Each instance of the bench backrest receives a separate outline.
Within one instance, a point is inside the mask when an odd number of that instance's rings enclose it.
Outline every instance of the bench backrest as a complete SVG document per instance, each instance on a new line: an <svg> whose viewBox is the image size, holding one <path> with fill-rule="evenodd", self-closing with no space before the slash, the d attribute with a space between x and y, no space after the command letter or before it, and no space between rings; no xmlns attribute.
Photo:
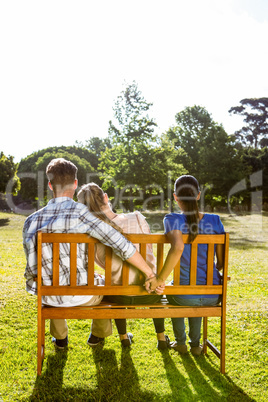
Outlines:
<svg viewBox="0 0 268 402"><path fill-rule="evenodd" d="M105 269L105 286L100 286L94 285L94 276L95 264L94 260L95 246L99 241L96 239L85 234L71 233L46 233L38 232L38 276L37 280L38 284L38 296L51 295L138 295L147 294L143 286L128 284L129 273L129 265L125 261L123 265L122 285L111 285L112 271L112 249L106 246ZM228 260L229 238L229 233L218 235L198 235L195 239L191 246L190 285L180 285L180 262L179 259L173 273L174 286L166 286L165 294L221 294L224 302L226 298ZM152 244L154 248L157 262L157 272L160 272L164 261L164 246L169 243L167 236L163 234L129 234L125 236L134 243L140 244L140 252L144 259L146 259L146 244ZM61 243L70 243L70 286L59 286L59 249ZM86 242L88 253L88 281L87 285L77 286L76 280L77 276L77 244ZM52 286L44 286L42 283L42 243L51 243L53 250L53 273ZM197 258L198 244L207 244L207 283L204 285L196 285L197 267ZM214 249L217 244L222 244L223 260L222 285L213 285L213 273ZM187 235L183 235L184 244L188 244Z"/></svg>

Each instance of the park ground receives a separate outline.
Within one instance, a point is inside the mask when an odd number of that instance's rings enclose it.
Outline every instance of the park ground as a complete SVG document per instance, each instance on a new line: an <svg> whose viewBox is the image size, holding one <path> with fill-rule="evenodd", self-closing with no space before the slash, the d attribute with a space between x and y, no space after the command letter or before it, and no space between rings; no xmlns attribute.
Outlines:
<svg viewBox="0 0 268 402"><path fill-rule="evenodd" d="M153 325L150 320L128 320L128 330L134 334L135 342L130 350L122 350L115 328L112 336L107 339L103 348L91 349L85 344L90 330L90 323L85 320L69 320L69 350L56 352L52 344L48 325L46 329L46 354L41 377L36 376L36 331L37 325L36 298L27 294L23 276L25 265L21 234L25 216L0 212L0 401L184 401L268 401L268 319L268 285L268 215L239 215L220 214L225 227L231 236L229 273L231 280L228 285L227 310L227 325L226 376L219 373L219 360L209 351L207 356L195 358L189 354L183 357L174 351L161 352L157 350ZM209 319L209 333L212 340L219 344L219 318ZM147 219L152 228L156 222L162 222L163 213L147 213ZM170 321L166 319L166 333L174 340Z"/></svg>

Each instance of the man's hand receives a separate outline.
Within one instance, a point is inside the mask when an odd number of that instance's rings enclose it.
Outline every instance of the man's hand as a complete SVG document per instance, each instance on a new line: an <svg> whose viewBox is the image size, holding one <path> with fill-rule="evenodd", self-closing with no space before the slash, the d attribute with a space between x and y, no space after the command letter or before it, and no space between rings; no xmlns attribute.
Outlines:
<svg viewBox="0 0 268 402"><path fill-rule="evenodd" d="M157 277L157 274L146 279L145 284L144 286L148 293L153 293L154 291L158 294L162 294L165 288L165 281L162 280L162 278Z"/></svg>
<svg viewBox="0 0 268 402"><path fill-rule="evenodd" d="M145 282L144 286L146 290L148 293L152 293L152 287L153 285L153 289L154 291L157 286L157 276L154 274L153 276L149 277L145 280Z"/></svg>

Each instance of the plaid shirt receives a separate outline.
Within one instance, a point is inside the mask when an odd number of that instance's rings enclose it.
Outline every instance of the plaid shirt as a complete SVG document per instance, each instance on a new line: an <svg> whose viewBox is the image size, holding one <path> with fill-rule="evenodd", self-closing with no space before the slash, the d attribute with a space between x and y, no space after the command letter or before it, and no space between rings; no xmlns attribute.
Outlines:
<svg viewBox="0 0 268 402"><path fill-rule="evenodd" d="M136 251L135 246L116 230L90 213L85 205L78 203L67 197L59 197L53 199L48 202L47 206L31 215L26 219L23 229L23 245L27 261L24 277L26 278L26 290L32 294L37 294L37 284L35 280L37 276L37 231L41 230L48 233L86 233L98 239L104 244L113 248L114 252L124 260L130 258ZM69 285L69 244L60 244L60 285ZM52 247L46 244L43 249L42 275L44 284L52 285ZM78 246L77 255L77 284L82 285L87 285L87 276L85 246L82 244ZM69 296L53 296L45 298L44 303L52 305L77 305L82 304L88 301L89 297Z"/></svg>

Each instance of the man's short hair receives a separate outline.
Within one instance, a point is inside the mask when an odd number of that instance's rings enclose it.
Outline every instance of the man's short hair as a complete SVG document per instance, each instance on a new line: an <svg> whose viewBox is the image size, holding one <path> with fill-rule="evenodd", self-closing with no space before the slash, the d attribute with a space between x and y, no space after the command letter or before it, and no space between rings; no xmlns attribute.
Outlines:
<svg viewBox="0 0 268 402"><path fill-rule="evenodd" d="M73 184L74 182L77 178L77 167L71 162L62 158L57 158L52 160L51 160L49 164L47 165L46 172L47 177L51 184L54 190L57 186L64 187Z"/></svg>

